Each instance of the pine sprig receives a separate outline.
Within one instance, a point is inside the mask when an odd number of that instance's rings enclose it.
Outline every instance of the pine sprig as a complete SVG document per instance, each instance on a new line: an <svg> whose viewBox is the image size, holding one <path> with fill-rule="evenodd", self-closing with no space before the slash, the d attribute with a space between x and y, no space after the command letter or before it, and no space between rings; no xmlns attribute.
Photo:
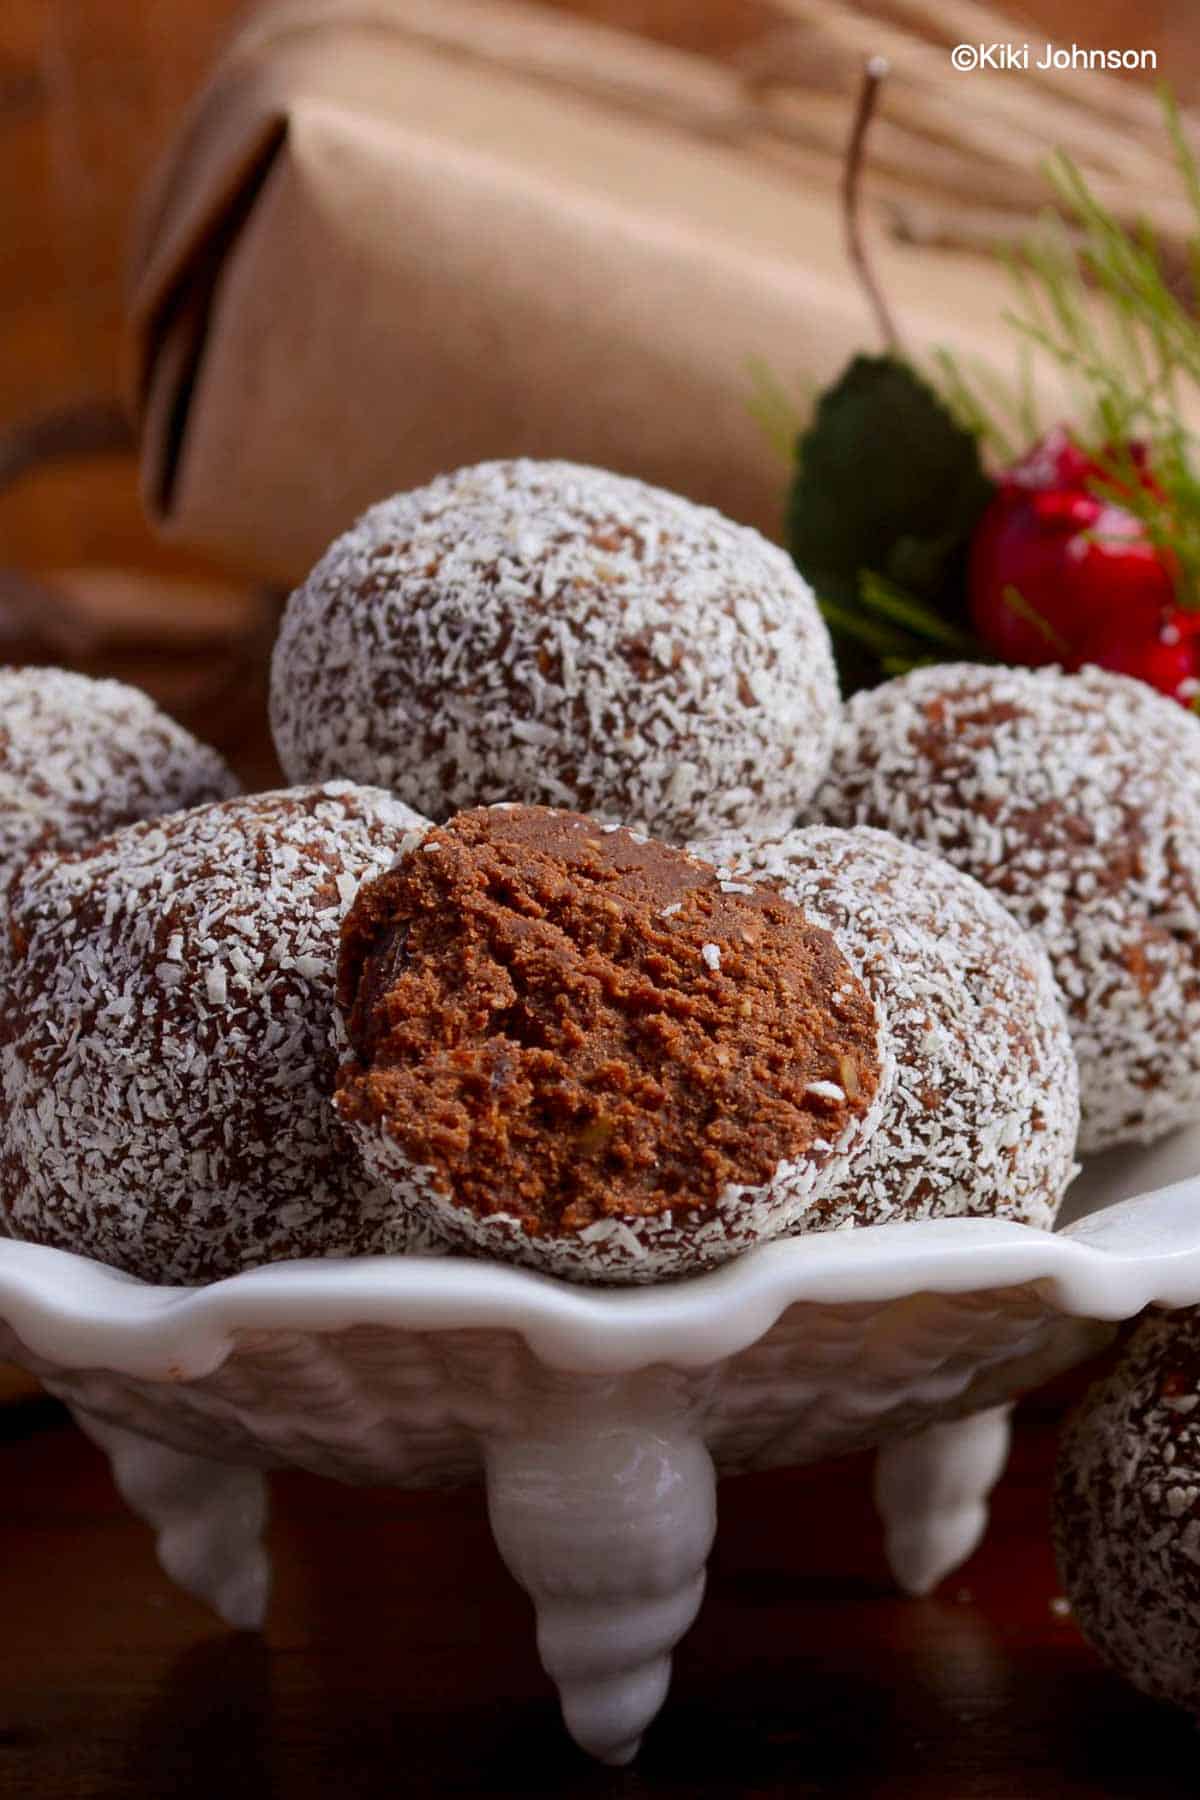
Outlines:
<svg viewBox="0 0 1200 1800"><path fill-rule="evenodd" d="M802 427L802 416L799 406L763 357L748 358L747 369L750 385L749 410L767 440L777 451L782 461L791 461Z"/></svg>
<svg viewBox="0 0 1200 1800"><path fill-rule="evenodd" d="M973 657L979 654L978 642L972 634L896 583L865 568L859 575L859 599L865 612L892 625L907 634L908 641L903 652L926 661L932 648Z"/></svg>
<svg viewBox="0 0 1200 1800"><path fill-rule="evenodd" d="M859 571L857 600L852 606L819 594L817 601L836 642L851 643L877 660L881 671L888 675L903 674L914 668L944 660L951 655L977 660L986 655L975 637L896 584L868 569Z"/></svg>
<svg viewBox="0 0 1200 1800"><path fill-rule="evenodd" d="M1096 466L1092 491L1136 518L1172 573L1180 606L1200 608L1200 440L1181 412L1181 391L1200 386L1200 323L1193 309L1200 287L1200 163L1188 140L1176 102L1165 88L1161 93L1166 129L1196 226L1189 243L1190 293L1182 296L1168 280L1159 247L1147 225L1130 231L1096 196L1072 158L1059 153L1046 168L1060 209L1011 260L1017 302L1004 316L1023 347L1019 381L998 384L994 375L943 350L933 356L934 376L954 416L1003 464L1043 434L1032 405L1031 364L1040 355L1056 363L1075 395L1071 435ZM1134 444L1144 448L1144 465L1135 458Z"/></svg>

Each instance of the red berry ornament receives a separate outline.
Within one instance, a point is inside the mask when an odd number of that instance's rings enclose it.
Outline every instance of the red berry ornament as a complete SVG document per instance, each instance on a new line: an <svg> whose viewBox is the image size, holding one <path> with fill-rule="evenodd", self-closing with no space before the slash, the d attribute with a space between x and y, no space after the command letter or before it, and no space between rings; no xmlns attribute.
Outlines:
<svg viewBox="0 0 1200 1800"><path fill-rule="evenodd" d="M988 649L1005 662L1029 666L1058 663L1071 671L1089 663L1134 676L1188 704L1197 690L1199 617L1175 607L1174 574L1169 556L1155 546L1134 514L1091 490L1105 472L1059 427L1005 473L973 536L969 572L970 611L974 628ZM1141 446L1132 446L1130 454L1144 484L1153 486Z"/></svg>

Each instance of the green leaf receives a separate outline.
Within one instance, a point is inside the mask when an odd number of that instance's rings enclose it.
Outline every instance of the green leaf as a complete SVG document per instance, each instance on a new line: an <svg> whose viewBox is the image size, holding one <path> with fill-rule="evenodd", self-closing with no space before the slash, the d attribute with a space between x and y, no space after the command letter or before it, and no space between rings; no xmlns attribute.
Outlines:
<svg viewBox="0 0 1200 1800"><path fill-rule="evenodd" d="M992 494L973 435L956 422L932 388L909 366L889 356L859 357L820 399L812 425L798 440L798 470L791 490L788 519L789 546L800 569L821 592L850 603L857 597L859 569L875 569L930 599L937 594L953 551L965 543Z"/></svg>
<svg viewBox="0 0 1200 1800"><path fill-rule="evenodd" d="M909 365L891 356L858 356L819 401L812 424L796 443L797 466L789 498L787 533L792 556L822 600L839 649L847 639L875 652L875 679L899 647L868 626L863 615L878 611L879 592L908 595L907 637L914 656L950 641L937 626L957 627L965 615L964 555L972 532L994 489L983 471L975 435L955 420L932 388ZM844 666L858 684L873 673L860 655ZM864 571L879 585L864 592Z"/></svg>
<svg viewBox="0 0 1200 1800"><path fill-rule="evenodd" d="M797 405L764 358L750 358L747 368L751 386L748 409L783 462L791 462L800 426L800 412Z"/></svg>

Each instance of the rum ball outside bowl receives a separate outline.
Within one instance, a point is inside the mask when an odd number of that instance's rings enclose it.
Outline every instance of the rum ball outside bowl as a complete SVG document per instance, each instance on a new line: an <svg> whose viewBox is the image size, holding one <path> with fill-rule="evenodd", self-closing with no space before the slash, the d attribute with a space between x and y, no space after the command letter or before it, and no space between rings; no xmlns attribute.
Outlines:
<svg viewBox="0 0 1200 1800"><path fill-rule="evenodd" d="M1145 1317L1135 1329L1113 1371L1092 1387L1064 1431L1057 1467L1054 1510L1055 1544L1060 1575L1076 1622L1091 1645L1140 1691L1200 1716L1200 1309Z"/></svg>

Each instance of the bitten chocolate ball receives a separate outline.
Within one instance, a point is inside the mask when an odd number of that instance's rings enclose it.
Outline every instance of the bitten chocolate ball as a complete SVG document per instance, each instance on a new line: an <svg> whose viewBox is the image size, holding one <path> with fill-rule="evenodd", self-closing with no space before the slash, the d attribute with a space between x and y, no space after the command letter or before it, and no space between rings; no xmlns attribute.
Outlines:
<svg viewBox="0 0 1200 1800"><path fill-rule="evenodd" d="M43 848L74 849L95 842L120 826L234 794L238 784L221 758L159 710L146 694L113 680L94 680L56 668L0 668L0 890L24 861Z"/></svg>
<svg viewBox="0 0 1200 1800"><path fill-rule="evenodd" d="M1044 950L988 891L941 859L877 830L811 827L750 847L726 842L701 847L727 882L767 878L812 921L828 929L883 1015L896 1071L874 1131L797 1225L804 1230L956 1215L1003 1217L1048 1228L1071 1176L1079 1115L1077 1074L1066 1017Z"/></svg>
<svg viewBox="0 0 1200 1800"><path fill-rule="evenodd" d="M1045 945L1066 1003L1079 1067L1083 1114L1080 1148L1091 1153L1121 1142L1150 1142L1200 1114L1200 722L1141 682L1092 669L1079 673L955 665L921 669L850 701L828 779L814 799L813 811L833 823L878 825L936 851L989 887Z"/></svg>
<svg viewBox="0 0 1200 1800"><path fill-rule="evenodd" d="M1055 1542L1060 1575L1076 1621L1091 1645L1139 1690L1200 1715L1200 1309L1147 1317L1137 1326L1112 1374L1093 1386L1067 1426L1060 1449L1055 1494Z"/></svg>
<svg viewBox="0 0 1200 1800"><path fill-rule="evenodd" d="M640 826L670 841L720 829L789 823L826 768L840 705L828 634L809 589L784 552L714 511L637 481L569 463L520 460L469 467L376 506L333 546L288 603L273 663L271 709L276 748L291 781L344 777L382 784L430 817L443 819L457 809L509 799L566 807Z"/></svg>
<svg viewBox="0 0 1200 1800"><path fill-rule="evenodd" d="M332 1107L335 1058L329 1043L339 924L363 877L386 868L424 821L382 791L333 784L218 803L127 828L84 853L40 856L15 879L9 895L9 928L0 956L0 1204L14 1236L83 1253L152 1281L195 1284L280 1258L405 1249L411 1234L387 1194L362 1171Z"/></svg>
<svg viewBox="0 0 1200 1800"><path fill-rule="evenodd" d="M455 1244L583 1280L645 1281L707 1267L794 1227L836 1179L853 1147L873 1127L888 1079L874 1003L829 934L769 887L722 882L707 864L627 830L541 807L499 807L462 813L409 850L393 870L364 886L345 923L339 989L351 1055L340 1074L336 1101L375 1177L391 1185L397 1204Z"/></svg>

